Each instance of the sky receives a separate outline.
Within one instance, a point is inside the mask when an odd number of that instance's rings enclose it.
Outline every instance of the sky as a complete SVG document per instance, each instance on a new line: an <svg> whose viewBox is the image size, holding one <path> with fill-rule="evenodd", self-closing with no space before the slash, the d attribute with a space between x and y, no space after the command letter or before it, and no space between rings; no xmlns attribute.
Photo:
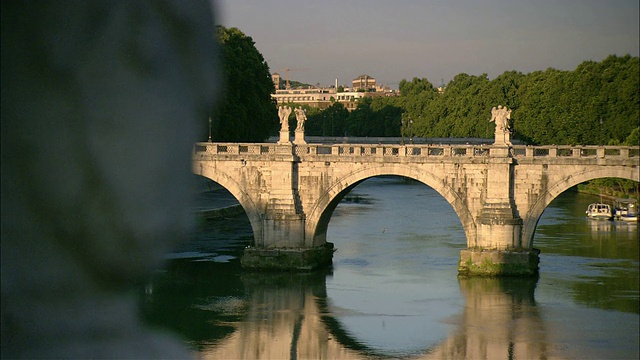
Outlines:
<svg viewBox="0 0 640 360"><path fill-rule="evenodd" d="M271 72L279 72L284 79L288 67L290 79L310 84L333 85L337 77L339 85L348 85L359 75L366 74L376 79L377 83L396 88L402 79L426 78L435 86L448 83L456 74L464 73L478 76L486 73L490 80L507 71L515 70L524 73L548 69L573 70L585 60L601 61L611 54L639 56L640 38L640 1L636 0L341 0L213 0L217 23L229 28L236 27L253 39L256 47L268 63Z"/></svg>

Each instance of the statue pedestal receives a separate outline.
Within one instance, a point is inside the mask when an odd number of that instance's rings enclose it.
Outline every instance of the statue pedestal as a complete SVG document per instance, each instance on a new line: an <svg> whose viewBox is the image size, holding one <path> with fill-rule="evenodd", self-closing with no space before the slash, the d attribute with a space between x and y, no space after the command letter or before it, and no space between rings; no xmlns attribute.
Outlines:
<svg viewBox="0 0 640 360"><path fill-rule="evenodd" d="M306 144L306 142L304 138L304 130L295 130L294 144Z"/></svg>
<svg viewBox="0 0 640 360"><path fill-rule="evenodd" d="M508 131L504 132L500 131L500 132L496 131L495 136L494 144L492 145L503 146L511 146L512 144L510 140L510 132Z"/></svg>
<svg viewBox="0 0 640 360"><path fill-rule="evenodd" d="M280 133L280 138L278 142L278 144L289 144L290 142L290 138L289 132L288 130L284 131L281 130Z"/></svg>
<svg viewBox="0 0 640 360"><path fill-rule="evenodd" d="M504 145L502 146L493 144L495 145L489 149L489 153L491 157L500 158L508 158L510 149L508 146Z"/></svg>

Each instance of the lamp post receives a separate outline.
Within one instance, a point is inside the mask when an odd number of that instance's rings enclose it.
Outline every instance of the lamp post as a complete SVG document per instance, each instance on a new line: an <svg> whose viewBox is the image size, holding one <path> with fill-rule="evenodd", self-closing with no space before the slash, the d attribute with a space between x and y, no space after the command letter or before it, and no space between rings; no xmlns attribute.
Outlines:
<svg viewBox="0 0 640 360"><path fill-rule="evenodd" d="M212 142L212 120L210 116L209 119L209 129L208 138L208 142Z"/></svg>
<svg viewBox="0 0 640 360"><path fill-rule="evenodd" d="M408 127L409 131L409 133L410 141L409 139L410 144L413 144L413 136L412 127L413 121L410 117L409 119Z"/></svg>
<svg viewBox="0 0 640 360"><path fill-rule="evenodd" d="M404 138L405 126L405 120L403 117L401 120L401 145L405 145Z"/></svg>

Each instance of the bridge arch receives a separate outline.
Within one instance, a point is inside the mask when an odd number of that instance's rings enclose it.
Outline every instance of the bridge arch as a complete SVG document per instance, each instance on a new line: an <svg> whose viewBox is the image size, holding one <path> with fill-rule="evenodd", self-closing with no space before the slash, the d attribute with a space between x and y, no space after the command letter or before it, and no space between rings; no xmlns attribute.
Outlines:
<svg viewBox="0 0 640 360"><path fill-rule="evenodd" d="M400 176L412 179L422 183L432 188L447 200L461 221L469 247L474 246L476 235L476 224L466 203L457 193L440 178L417 167L403 164L376 164L376 165L359 169L337 179L322 193L314 204L306 219L305 230L307 237L305 241L308 245L317 246L325 244L328 225L334 210L345 195L361 182L369 178L379 176Z"/></svg>
<svg viewBox="0 0 640 360"><path fill-rule="evenodd" d="M194 166L192 170L193 174L202 176L218 183L230 192L238 201L244 210L250 222L254 236L254 244L258 245L261 241L262 237L262 219L258 208L255 203L240 184L228 175L213 167L202 164L198 164L198 166Z"/></svg>
<svg viewBox="0 0 640 360"><path fill-rule="evenodd" d="M550 186L547 189L538 199L529 210L523 220L523 232L522 236L523 242L523 247L531 248L533 245L533 238L537 224L542 214L549 204L560 194L574 186L584 182L600 178L614 177L637 181L640 179L640 172L638 167L614 166L616 167L595 168L581 172L568 175Z"/></svg>

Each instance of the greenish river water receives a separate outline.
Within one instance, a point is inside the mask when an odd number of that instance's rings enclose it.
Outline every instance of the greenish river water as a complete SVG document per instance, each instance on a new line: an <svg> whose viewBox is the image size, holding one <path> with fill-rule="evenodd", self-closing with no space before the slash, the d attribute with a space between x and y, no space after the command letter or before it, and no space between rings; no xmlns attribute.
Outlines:
<svg viewBox="0 0 640 360"><path fill-rule="evenodd" d="M584 209L597 198L569 191L562 194L544 211L535 233L534 246L540 249L540 276L535 279L508 278L504 279L460 278L456 275L459 252L465 246L465 237L459 220L447 201L429 187L397 177L372 178L356 187L340 204L332 216L327 237L337 248L332 269L310 274L247 272L240 269L239 261L243 248L252 242L251 229L245 216L202 223L190 242L168 256L167 268L157 272L141 293L141 307L147 322L181 336L199 359L355 359L388 358L431 359L565 359L571 358L610 359L635 359L639 358L639 264L638 225L612 221L586 220ZM217 189L203 195L202 203L227 196Z"/></svg>

